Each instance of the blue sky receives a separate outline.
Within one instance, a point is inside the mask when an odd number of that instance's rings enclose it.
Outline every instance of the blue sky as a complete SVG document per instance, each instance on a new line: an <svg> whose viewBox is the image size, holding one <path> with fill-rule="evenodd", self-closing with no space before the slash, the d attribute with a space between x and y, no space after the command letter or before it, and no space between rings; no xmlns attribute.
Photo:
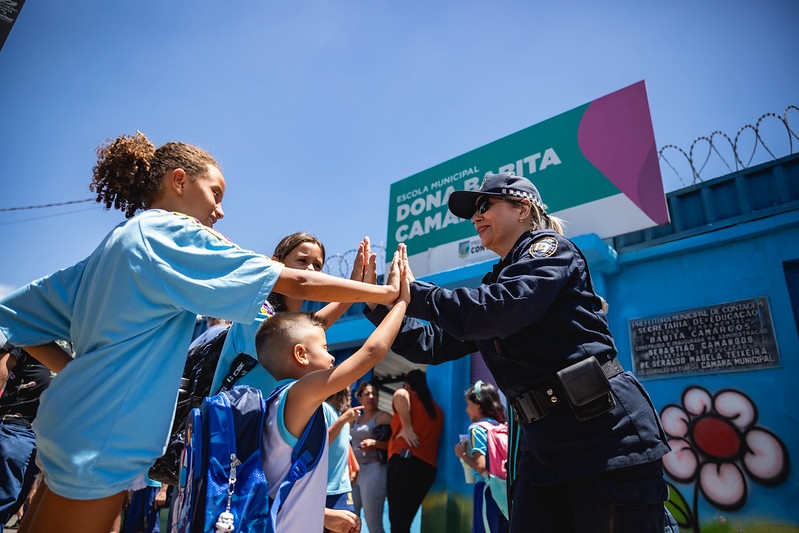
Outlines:
<svg viewBox="0 0 799 533"><path fill-rule="evenodd" d="M0 53L0 208L39 205L92 198L88 187L97 146L109 138L141 130L157 145L175 139L206 147L221 162L228 186L223 206L227 215L216 227L242 246L269 254L282 236L300 230L312 232L325 242L329 255L350 251L364 235L385 243L389 184L622 88L645 79L657 147L673 144L688 150L695 139L720 130L731 137L766 113L782 114L788 105L799 105L798 37L799 3L794 0L618 1L372 1L226 2L205 0L48 2L28 0ZM83 259L123 216L92 202L61 207L0 213L0 232L5 252L0 275L0 294ZM791 152L785 132L764 122L764 132L777 156ZM668 191L683 185L663 163L664 188ZM727 173L722 165L702 173L705 179Z"/></svg>

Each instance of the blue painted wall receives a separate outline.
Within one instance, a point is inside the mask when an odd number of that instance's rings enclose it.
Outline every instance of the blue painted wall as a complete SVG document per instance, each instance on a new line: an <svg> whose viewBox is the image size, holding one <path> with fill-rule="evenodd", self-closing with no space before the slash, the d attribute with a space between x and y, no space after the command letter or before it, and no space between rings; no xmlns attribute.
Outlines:
<svg viewBox="0 0 799 533"><path fill-rule="evenodd" d="M618 273L603 276L610 308L608 317L623 364L631 369L629 320L758 297L767 297L781 363L780 367L736 372L710 373L642 380L659 411L670 405L684 409L682 397L685 391L705 391L709 398L730 388L744 404L750 402L756 418L748 426L761 435L771 433L787 450L781 475L769 480L758 480L746 472L746 464L756 460L757 450L746 453L748 430L738 435L744 447L736 462L745 473L742 480L734 476L735 483L743 483L746 494L738 509L730 510L714 501L714 488L700 490L701 476L689 482L680 483L669 477L675 488L685 498L693 518L692 531L711 530L722 525L747 530L774 531L778 524L799 532L799 513L794 505L799 499L799 473L795 466L799 456L799 362L799 335L797 331L796 309L792 306L786 274L786 266L799 259L799 192L799 158L789 157L747 172L729 176L683 192L711 202L706 211L728 209L732 217L703 222L702 205L688 203L686 216L699 220L695 227L663 243L618 254ZM756 188L755 194L742 198L747 205L733 205L740 197L727 197L717 206L703 189L715 187ZM684 213L673 213L673 225ZM767 199L769 187L774 193Z"/></svg>

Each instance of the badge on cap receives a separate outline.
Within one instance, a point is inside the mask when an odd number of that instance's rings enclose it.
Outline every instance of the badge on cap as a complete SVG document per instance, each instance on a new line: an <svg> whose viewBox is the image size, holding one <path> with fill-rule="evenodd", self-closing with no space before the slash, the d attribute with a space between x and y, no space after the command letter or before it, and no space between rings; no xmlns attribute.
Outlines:
<svg viewBox="0 0 799 533"><path fill-rule="evenodd" d="M543 258L551 256L557 251L557 241L554 237L548 236L540 238L531 244L529 251L532 258Z"/></svg>

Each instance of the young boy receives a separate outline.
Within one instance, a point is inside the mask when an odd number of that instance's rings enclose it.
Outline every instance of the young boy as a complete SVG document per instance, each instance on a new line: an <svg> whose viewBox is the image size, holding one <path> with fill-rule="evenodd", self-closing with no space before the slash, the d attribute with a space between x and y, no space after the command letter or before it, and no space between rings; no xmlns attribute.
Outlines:
<svg viewBox="0 0 799 533"><path fill-rule="evenodd" d="M362 376L384 358L400 327L410 296L407 253L401 244L400 269L401 273L400 296L391 310L359 350L334 368L334 358L327 350L325 324L313 315L306 313L279 313L262 323L256 334L256 345L259 362L281 385L288 382L289 386L270 404L263 444L267 450L264 469L271 490L270 497L274 497L277 489L289 470L291 452L314 412L330 395L344 388ZM322 531L324 526L324 512L328 470L326 452L315 469L297 482L277 518L275 531Z"/></svg>

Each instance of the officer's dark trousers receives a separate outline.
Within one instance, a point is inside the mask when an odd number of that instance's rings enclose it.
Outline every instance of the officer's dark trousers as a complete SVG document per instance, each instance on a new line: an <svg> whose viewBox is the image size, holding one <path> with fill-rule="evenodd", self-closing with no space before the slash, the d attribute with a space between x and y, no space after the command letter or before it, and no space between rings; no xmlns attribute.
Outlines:
<svg viewBox="0 0 799 533"><path fill-rule="evenodd" d="M532 486L521 471L515 485L510 529L511 533L531 532L540 533L662 533L664 529L665 513L663 504L668 494L662 471L662 464L659 460L652 463L625 468L559 484L540 486Z"/></svg>

